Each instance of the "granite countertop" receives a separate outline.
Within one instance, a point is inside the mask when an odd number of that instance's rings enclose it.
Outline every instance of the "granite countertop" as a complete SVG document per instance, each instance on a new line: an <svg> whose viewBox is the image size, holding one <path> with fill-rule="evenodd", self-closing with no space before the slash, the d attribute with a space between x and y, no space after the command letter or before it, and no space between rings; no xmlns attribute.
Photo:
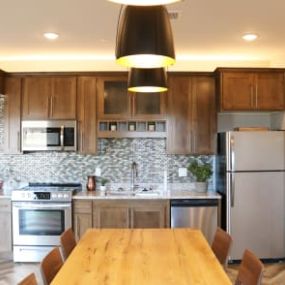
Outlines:
<svg viewBox="0 0 285 285"><path fill-rule="evenodd" d="M218 193L209 191L204 193L199 193L194 191L184 190L171 190L173 191L166 192L144 193L140 193L135 195L129 192L125 193L118 193L112 192L111 194L107 192L97 191L91 192L83 191L76 194L73 198L74 200L99 199L106 199L110 200L121 199L140 199L142 200L149 199L153 200L158 199L211 199L221 199L221 197Z"/></svg>
<svg viewBox="0 0 285 285"><path fill-rule="evenodd" d="M0 190L0 199L7 199L11 198L11 191L9 190Z"/></svg>

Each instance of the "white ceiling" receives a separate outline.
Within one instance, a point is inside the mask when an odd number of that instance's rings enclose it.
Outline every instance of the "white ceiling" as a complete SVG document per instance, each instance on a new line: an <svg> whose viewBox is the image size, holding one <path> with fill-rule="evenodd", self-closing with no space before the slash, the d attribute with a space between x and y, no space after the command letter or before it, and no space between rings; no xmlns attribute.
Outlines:
<svg viewBox="0 0 285 285"><path fill-rule="evenodd" d="M0 29L0 69L7 71L70 71L127 70L115 63L114 51L117 21L120 9L120 5L104 0L27 0L23 1L15 0L0 0L1 6ZM175 44L177 63L168 70L211 71L220 66L249 66L272 67L285 67L285 0L241 0L237 1L229 0L185 0L181 2L167 6L168 10L180 12L178 20L171 20ZM255 42L244 42L241 38L242 34L248 32L257 32L261 37ZM60 36L58 40L52 42L45 39L42 34L48 31L58 32Z"/></svg>

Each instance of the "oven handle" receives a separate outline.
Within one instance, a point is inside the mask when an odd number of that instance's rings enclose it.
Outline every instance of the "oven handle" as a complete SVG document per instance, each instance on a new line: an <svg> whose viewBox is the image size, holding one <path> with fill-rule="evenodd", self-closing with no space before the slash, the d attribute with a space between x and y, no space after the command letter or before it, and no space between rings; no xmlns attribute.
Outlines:
<svg viewBox="0 0 285 285"><path fill-rule="evenodd" d="M70 208L71 210L71 203L65 204L44 204L26 203L15 203L14 201L13 206L14 208L29 209L66 209Z"/></svg>

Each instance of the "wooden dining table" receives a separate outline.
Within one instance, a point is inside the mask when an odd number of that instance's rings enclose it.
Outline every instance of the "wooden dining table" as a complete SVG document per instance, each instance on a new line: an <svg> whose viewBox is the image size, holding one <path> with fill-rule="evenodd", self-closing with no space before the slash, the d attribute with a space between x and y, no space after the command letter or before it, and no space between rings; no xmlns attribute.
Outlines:
<svg viewBox="0 0 285 285"><path fill-rule="evenodd" d="M195 284L204 285L215 285L232 284L210 247L200 230L184 228L182 229L89 229L80 240L52 282L51 285L91 285L95 284L106 285L189 285Z"/></svg>

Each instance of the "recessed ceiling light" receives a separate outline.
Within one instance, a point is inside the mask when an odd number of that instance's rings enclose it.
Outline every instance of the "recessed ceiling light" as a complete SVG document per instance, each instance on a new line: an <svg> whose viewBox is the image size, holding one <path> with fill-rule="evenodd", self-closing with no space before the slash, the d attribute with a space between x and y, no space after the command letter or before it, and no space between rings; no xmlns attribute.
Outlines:
<svg viewBox="0 0 285 285"><path fill-rule="evenodd" d="M184 1L182 0L107 0L109 1L121 4L127 5L144 6L150 6L161 5L165 5L177 2Z"/></svg>
<svg viewBox="0 0 285 285"><path fill-rule="evenodd" d="M243 35L242 38L246 41L255 41L258 37L258 35L253 33L247 33Z"/></svg>
<svg viewBox="0 0 285 285"><path fill-rule="evenodd" d="M60 36L56 33L50 32L46 32L45 34L44 32L44 37L50 40L54 40L58 38Z"/></svg>

